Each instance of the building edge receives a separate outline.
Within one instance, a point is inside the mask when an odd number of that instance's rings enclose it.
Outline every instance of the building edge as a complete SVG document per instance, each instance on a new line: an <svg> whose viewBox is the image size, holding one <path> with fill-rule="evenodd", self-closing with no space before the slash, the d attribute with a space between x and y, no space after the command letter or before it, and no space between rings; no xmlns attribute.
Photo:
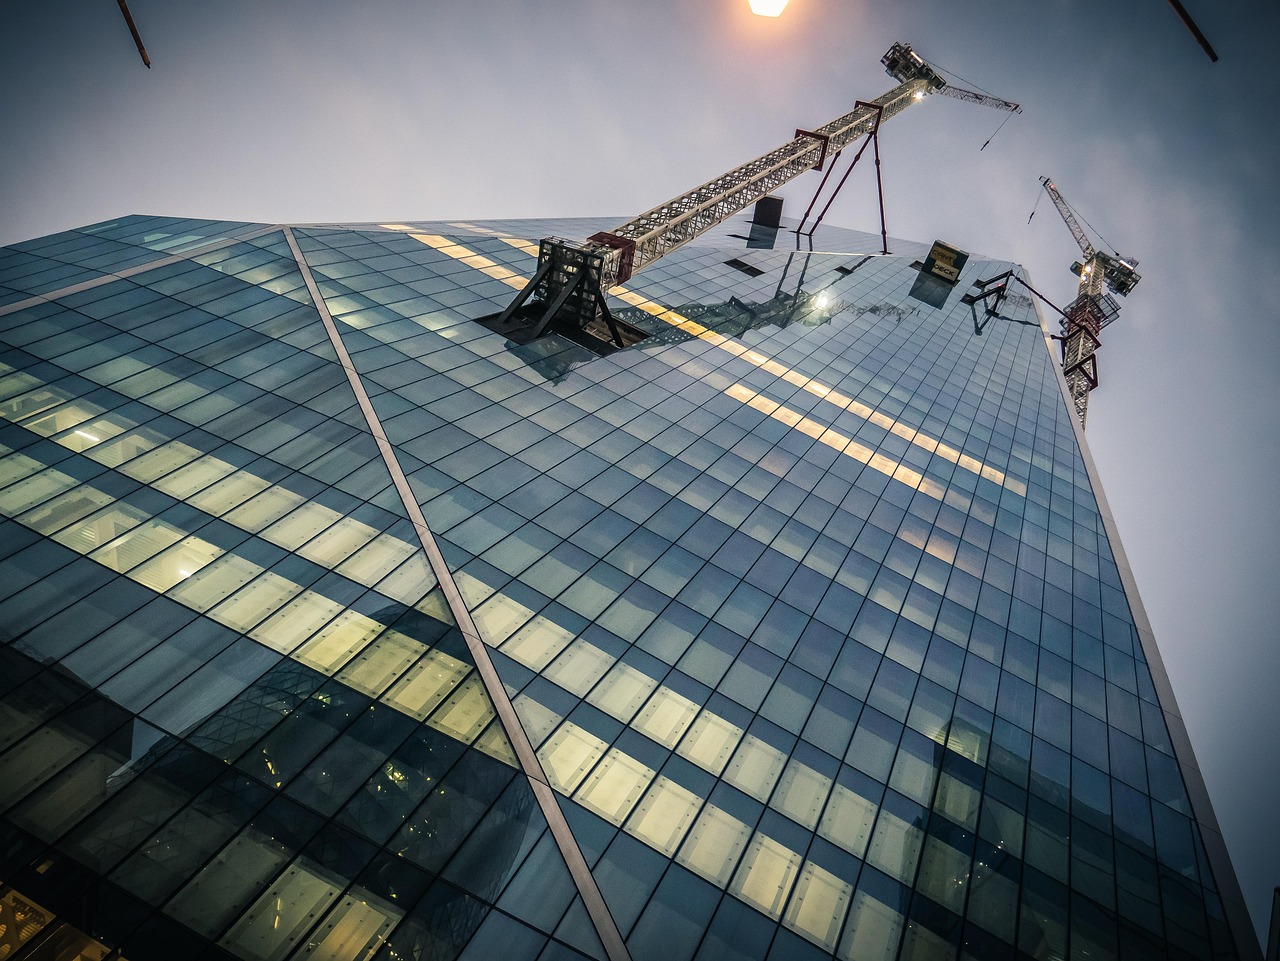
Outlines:
<svg viewBox="0 0 1280 961"><path fill-rule="evenodd" d="M1138 633L1192 807L1202 838L1226 919L1242 961L1264 961L1263 951L1211 801L1210 797L1163 661L1113 514L1105 494L1099 471L1087 443L1084 430L1078 419L1073 416L1068 418L1075 436ZM1072 396L1060 366L1056 361L1051 365L1065 404L1071 410ZM1039 317L1046 347L1052 356L1056 353L1038 304L1032 302ZM1025 268L1019 265L1018 269L1025 274Z"/></svg>

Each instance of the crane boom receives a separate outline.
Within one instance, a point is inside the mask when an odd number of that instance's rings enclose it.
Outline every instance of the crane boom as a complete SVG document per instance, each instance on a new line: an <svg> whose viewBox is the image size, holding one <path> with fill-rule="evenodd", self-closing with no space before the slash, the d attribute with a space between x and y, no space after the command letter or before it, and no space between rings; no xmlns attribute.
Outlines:
<svg viewBox="0 0 1280 961"><path fill-rule="evenodd" d="M538 267L533 277L498 319L497 326L505 326L530 300L546 309L532 332L538 337L554 319L562 327L584 329L604 321L618 347L623 340L604 302L604 291L627 280L634 272L686 244L808 170L821 168L825 161L859 137L877 131L879 124L930 94L948 89L945 80L907 44L894 43L880 61L899 85L868 104L859 101L855 109L813 131L800 131L790 142L670 200L609 231L597 233L583 242L551 237L541 239ZM1018 104L962 90L959 99L1018 112Z"/></svg>
<svg viewBox="0 0 1280 961"><path fill-rule="evenodd" d="M1073 211L1048 177L1042 177L1041 182L1079 246L1086 261L1093 258L1097 252L1075 216Z"/></svg>
<svg viewBox="0 0 1280 961"><path fill-rule="evenodd" d="M811 132L801 133L787 144L644 213L609 233L634 243L631 273L685 244L806 171L819 167L823 161L872 129L878 118L883 122L933 90L925 79L913 79L901 84L875 100ZM627 279L619 275L617 283Z"/></svg>
<svg viewBox="0 0 1280 961"><path fill-rule="evenodd" d="M1012 113L1021 113L1020 105L994 96L973 91L947 84L938 91L940 93L951 98L1003 110Z"/></svg>

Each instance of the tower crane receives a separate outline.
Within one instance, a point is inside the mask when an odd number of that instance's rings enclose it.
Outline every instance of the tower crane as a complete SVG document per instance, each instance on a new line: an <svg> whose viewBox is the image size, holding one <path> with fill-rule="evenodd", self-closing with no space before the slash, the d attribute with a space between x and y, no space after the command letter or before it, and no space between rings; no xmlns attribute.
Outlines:
<svg viewBox="0 0 1280 961"><path fill-rule="evenodd" d="M1116 253L1108 254L1096 248L1085 233L1074 211L1062 196L1050 178L1042 177L1041 182L1080 248L1082 259L1073 263L1070 269L1080 278L1076 297L1064 310L1061 339L1063 371L1081 427L1085 426L1089 392L1098 386L1097 353L1101 329L1114 321L1119 313L1119 303L1104 288L1121 297L1127 296L1141 279L1136 271L1137 259Z"/></svg>
<svg viewBox="0 0 1280 961"><path fill-rule="evenodd" d="M874 134L882 122L934 92L1013 113L1020 112L1020 105L988 95L953 87L908 44L894 43L880 61L899 85L871 102L858 101L854 110L814 130L797 130L793 140L662 204L609 231L599 232L582 241L547 236L540 241L538 266L532 278L498 319L498 327L507 327L518 310L536 308L533 313L540 316L530 336L535 338L548 329L594 329L621 348L625 342L605 302L604 293L642 268L691 241L808 170L817 169L860 136Z"/></svg>

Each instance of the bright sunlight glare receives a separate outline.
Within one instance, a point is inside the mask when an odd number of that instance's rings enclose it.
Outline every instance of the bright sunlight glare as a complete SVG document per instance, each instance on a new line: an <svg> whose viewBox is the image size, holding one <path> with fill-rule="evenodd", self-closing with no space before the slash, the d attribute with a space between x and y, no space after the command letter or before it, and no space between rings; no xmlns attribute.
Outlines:
<svg viewBox="0 0 1280 961"><path fill-rule="evenodd" d="M778 17L783 11L787 5L788 0L749 0L749 4L753 13L759 16L770 17Z"/></svg>

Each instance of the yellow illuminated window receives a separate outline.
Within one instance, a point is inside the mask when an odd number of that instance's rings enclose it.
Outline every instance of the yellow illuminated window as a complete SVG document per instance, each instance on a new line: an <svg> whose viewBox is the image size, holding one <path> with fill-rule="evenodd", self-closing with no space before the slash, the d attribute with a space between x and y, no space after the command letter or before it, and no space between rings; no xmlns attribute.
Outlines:
<svg viewBox="0 0 1280 961"><path fill-rule="evenodd" d="M904 920L902 914L892 907L872 897L863 891L859 891L853 898L849 919L838 952L841 961L891 961L898 957L899 942Z"/></svg>
<svg viewBox="0 0 1280 961"><path fill-rule="evenodd" d="M31 507L78 486L79 482L74 478L52 468L48 468L32 475L0 491L0 511L9 516L16 516Z"/></svg>
<svg viewBox="0 0 1280 961"><path fill-rule="evenodd" d="M639 761L616 749L611 749L577 793L577 800L617 826L622 823L653 780L656 772Z"/></svg>
<svg viewBox="0 0 1280 961"><path fill-rule="evenodd" d="M746 845L752 831L746 824L712 804L708 803L690 830L676 860L721 888L727 884L739 857Z"/></svg>
<svg viewBox="0 0 1280 961"><path fill-rule="evenodd" d="M890 780L890 786L907 796L923 804L930 804L937 771L933 765L906 750L900 750L897 755Z"/></svg>
<svg viewBox="0 0 1280 961"><path fill-rule="evenodd" d="M956 823L962 825L971 831L976 830L979 805L981 795L976 789L948 774L944 773L941 777L934 805L934 809Z"/></svg>
<svg viewBox="0 0 1280 961"><path fill-rule="evenodd" d="M206 567L183 578L169 591L170 595L195 610L204 611L231 595L263 572L262 566L242 557L230 553L222 555Z"/></svg>
<svg viewBox="0 0 1280 961"><path fill-rule="evenodd" d="M592 691L588 698L590 702L608 714L625 723L631 720L637 710L657 685L657 681L628 664L618 662Z"/></svg>
<svg viewBox="0 0 1280 961"><path fill-rule="evenodd" d="M23 422L23 427L46 437L74 428L88 420L104 413L104 408L83 400L75 400L40 416L31 418Z"/></svg>
<svg viewBox="0 0 1280 961"><path fill-rule="evenodd" d="M198 537L190 536L137 566L131 575L133 579L156 591L163 592L208 566L223 553L221 549Z"/></svg>
<svg viewBox="0 0 1280 961"><path fill-rule="evenodd" d="M181 441L172 440L139 455L121 466L122 471L135 479L149 483L181 466L188 464L202 456L200 451ZM104 452L105 444L96 449L95 453ZM123 442L135 434L129 434L116 443Z"/></svg>
<svg viewBox="0 0 1280 961"><path fill-rule="evenodd" d="M82 554L88 554L99 546L111 541L123 533L132 529L149 519L149 514L120 502L116 502L52 535L53 539ZM174 528L179 537L182 533Z"/></svg>
<svg viewBox="0 0 1280 961"><path fill-rule="evenodd" d="M3 924L6 935L5 948L19 951L23 945L57 918L53 912L24 897L11 888L0 895L0 924Z"/></svg>
<svg viewBox="0 0 1280 961"><path fill-rule="evenodd" d="M832 784L831 779L793 758L788 764L781 778L777 789L770 803L772 807L811 830L815 828Z"/></svg>
<svg viewBox="0 0 1280 961"><path fill-rule="evenodd" d="M743 900L755 906L776 920L780 918L784 905L798 874L801 856L781 843L761 833L756 833L729 890Z"/></svg>
<svg viewBox="0 0 1280 961"><path fill-rule="evenodd" d="M677 750L682 755L717 776L721 773L743 734L743 730L727 720L704 709L691 727Z"/></svg>
<svg viewBox="0 0 1280 961"><path fill-rule="evenodd" d="M522 693L513 700L513 705L531 744L536 747L559 724L563 717L555 711L530 696Z"/></svg>
<svg viewBox="0 0 1280 961"><path fill-rule="evenodd" d="M212 455L204 455L154 482L152 486L163 491L180 500L186 499L196 492L224 478L235 470L234 466Z"/></svg>
<svg viewBox="0 0 1280 961"><path fill-rule="evenodd" d="M264 622L252 630L251 635L255 640L284 654L289 654L343 610L343 605L312 591L303 591L300 595Z"/></svg>
<svg viewBox="0 0 1280 961"><path fill-rule="evenodd" d="M145 427L136 427L108 439L104 438L103 442L89 447L87 453L92 459L106 466L117 467L145 452L155 449L166 441L165 435ZM92 427L81 428L94 432L94 436L98 436Z"/></svg>
<svg viewBox="0 0 1280 961"><path fill-rule="evenodd" d="M44 469L46 465L24 454L13 453L11 449L4 445L0 445L0 454L6 455L0 461L0 487L12 484L25 477Z"/></svg>
<svg viewBox="0 0 1280 961"><path fill-rule="evenodd" d="M493 708L478 676L473 672L455 689L453 693L428 720L428 724L465 743L472 743L494 716Z"/></svg>
<svg viewBox="0 0 1280 961"><path fill-rule="evenodd" d="M383 533L341 563L337 568L339 572L362 584L372 586L415 553L418 548L389 534Z"/></svg>
<svg viewBox="0 0 1280 961"><path fill-rule="evenodd" d="M454 689L471 669L469 665L441 651L431 650L416 664L411 667L383 699L420 720L426 718Z"/></svg>
<svg viewBox="0 0 1280 961"><path fill-rule="evenodd" d="M359 690L372 695L379 695L422 655L425 647L422 643L394 629L388 629L353 658L336 676L340 680Z"/></svg>
<svg viewBox="0 0 1280 961"><path fill-rule="evenodd" d="M314 503L302 503L295 510L278 520L262 533L263 537L280 546L293 550L299 548L321 531L327 528L341 517L338 513L322 505Z"/></svg>
<svg viewBox="0 0 1280 961"><path fill-rule="evenodd" d="M451 625L455 623L452 613L442 591L439 587L435 587L423 598L417 603L413 605L416 610L426 614L438 622Z"/></svg>
<svg viewBox="0 0 1280 961"><path fill-rule="evenodd" d="M8 398L0 402L0 416L10 421L17 421L49 409L70 399L69 395L59 389L41 386L28 392Z"/></svg>
<svg viewBox="0 0 1280 961"><path fill-rule="evenodd" d="M298 494L280 487L269 487L259 494L228 513L226 519L236 525L252 532L258 532L302 503L304 499Z"/></svg>
<svg viewBox="0 0 1280 961"><path fill-rule="evenodd" d="M537 752L552 787L567 794L572 793L608 747L604 741L572 722L566 720Z"/></svg>
<svg viewBox="0 0 1280 961"><path fill-rule="evenodd" d="M437 586L438 582L425 555L419 550L383 579L374 585L379 593L407 605L416 605L424 595ZM451 615L447 620L452 621Z"/></svg>
<svg viewBox="0 0 1280 961"><path fill-rule="evenodd" d="M625 827L627 831L669 857L674 853L702 802L700 797L667 777L659 776L634 810Z"/></svg>
<svg viewBox="0 0 1280 961"><path fill-rule="evenodd" d="M304 546L298 549L298 553L324 567L333 568L368 543L378 532L370 526L351 517L343 517Z"/></svg>
<svg viewBox="0 0 1280 961"><path fill-rule="evenodd" d="M391 929L403 916L402 909L377 897L365 889L357 886L336 905L308 939L305 956L308 961L367 961L382 945Z"/></svg>
<svg viewBox="0 0 1280 961"><path fill-rule="evenodd" d="M819 826L819 835L861 858L865 851L878 805L841 784L836 784L831 792L830 799Z"/></svg>
<svg viewBox="0 0 1280 961"><path fill-rule="evenodd" d="M813 862L806 862L801 871L783 922L829 952L833 951L853 892L852 886Z"/></svg>
<svg viewBox="0 0 1280 961"><path fill-rule="evenodd" d="M247 632L266 617L275 613L302 591L301 585L268 570L219 605L211 614L218 621L241 632Z"/></svg>
<svg viewBox="0 0 1280 961"><path fill-rule="evenodd" d="M525 624L534 612L524 605L502 593L497 592L473 612L473 617L482 637L492 646L499 645Z"/></svg>
<svg viewBox="0 0 1280 961"><path fill-rule="evenodd" d="M93 558L119 572L126 572L188 536L186 532L162 520L152 518L147 520L92 553ZM162 573L155 582L170 585L182 576L176 567L171 571L176 576L171 580ZM207 563L213 558L206 553L200 556L206 558L202 563ZM110 510L118 510L125 505L114 505ZM95 514L89 520L100 516Z"/></svg>
<svg viewBox="0 0 1280 961"><path fill-rule="evenodd" d="M501 724L495 718L474 742L473 746L497 760L512 767L517 766L517 758L514 750Z"/></svg>
<svg viewBox="0 0 1280 961"><path fill-rule="evenodd" d="M724 774L725 780L761 801L767 801L787 759L783 753L755 736L748 734L743 740Z"/></svg>
<svg viewBox="0 0 1280 961"><path fill-rule="evenodd" d="M580 638L569 645L551 665L543 672L544 676L578 696L585 696L615 660L608 653L584 639Z"/></svg>
<svg viewBox="0 0 1280 961"><path fill-rule="evenodd" d="M242 471L237 471L211 485L188 496L187 502L211 515L219 516L239 505L270 486L269 482L252 474Z"/></svg>
<svg viewBox="0 0 1280 961"><path fill-rule="evenodd" d="M536 616L528 624L502 645L501 649L504 653L533 670L540 671L568 646L574 635L556 623L542 616Z"/></svg>
<svg viewBox="0 0 1280 961"><path fill-rule="evenodd" d="M326 674L332 674L369 643L383 628L382 624L358 612L345 610L327 624L294 654L296 659Z"/></svg>
<svg viewBox="0 0 1280 961"><path fill-rule="evenodd" d="M282 873L262 895L252 904L219 942L241 956L271 961L284 958L295 943L311 927L319 913L335 900L343 886L322 876L299 859Z"/></svg>
<svg viewBox="0 0 1280 961"><path fill-rule="evenodd" d="M633 726L667 748L673 748L688 728L699 709L696 703L666 687L660 687L652 696Z"/></svg>
<svg viewBox="0 0 1280 961"><path fill-rule="evenodd" d="M903 820L889 811L883 810L877 823L866 857L867 862L909 885L913 880L922 842L922 832L919 828Z"/></svg>
<svg viewBox="0 0 1280 961"><path fill-rule="evenodd" d="M35 507L18 517L20 523L46 534L50 534L114 502L111 496L87 485L80 485Z"/></svg>

